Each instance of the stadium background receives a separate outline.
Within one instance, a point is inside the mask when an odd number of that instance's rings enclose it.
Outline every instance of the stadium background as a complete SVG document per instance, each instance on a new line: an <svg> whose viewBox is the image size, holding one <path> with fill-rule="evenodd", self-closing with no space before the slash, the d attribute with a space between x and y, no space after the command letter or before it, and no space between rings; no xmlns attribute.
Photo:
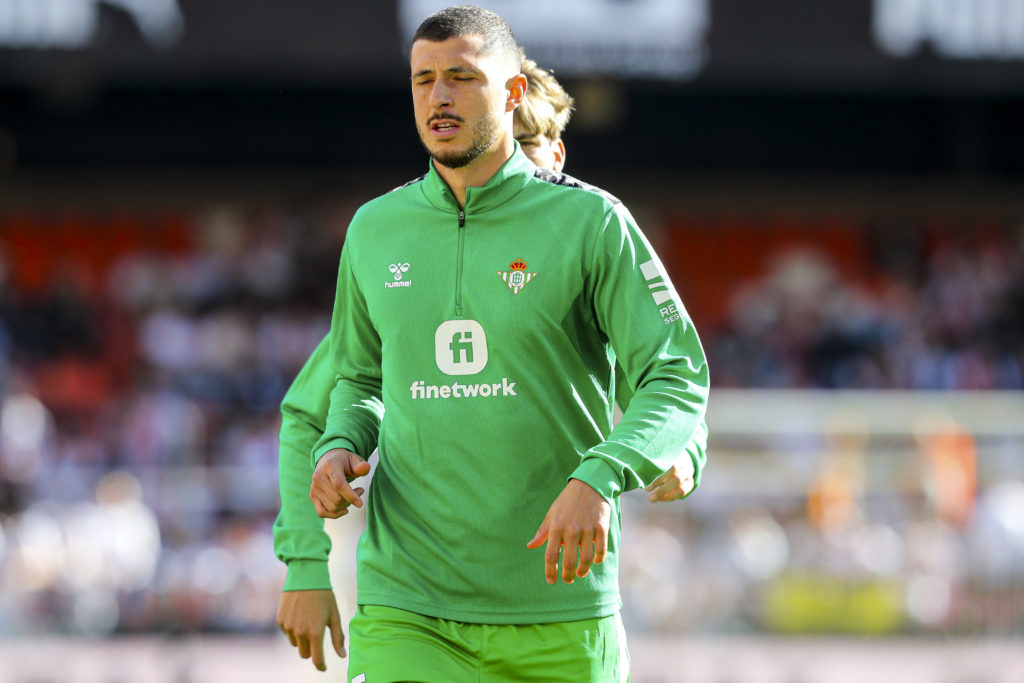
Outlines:
<svg viewBox="0 0 1024 683"><path fill-rule="evenodd" d="M506 16L533 58L553 69L579 104L566 135L569 172L623 197L657 245L702 334L713 372L710 462L702 489L685 504L651 506L639 495L626 496L623 582L636 681L1021 681L1024 675L1024 281L1024 0L784 0L756 5L735 0L507 0L485 3ZM349 216L361 202L423 172L426 161L411 124L403 46L416 22L442 3L419 0L356 4L295 0L0 0L0 672L10 681L128 681L323 680L284 643L273 622L284 568L273 558L269 527L276 511L276 407L288 383L327 327L337 257ZM351 609L349 553L359 518L330 525L338 547L331 562L343 610Z"/></svg>

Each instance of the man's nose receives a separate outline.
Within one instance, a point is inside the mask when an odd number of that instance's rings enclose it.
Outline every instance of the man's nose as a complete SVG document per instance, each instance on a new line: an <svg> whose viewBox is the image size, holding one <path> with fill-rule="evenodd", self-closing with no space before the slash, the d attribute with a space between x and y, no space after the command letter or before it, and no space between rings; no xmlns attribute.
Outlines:
<svg viewBox="0 0 1024 683"><path fill-rule="evenodd" d="M451 91L449 86L444 80L439 78L434 83L431 92L430 104L437 108L450 106L452 104Z"/></svg>

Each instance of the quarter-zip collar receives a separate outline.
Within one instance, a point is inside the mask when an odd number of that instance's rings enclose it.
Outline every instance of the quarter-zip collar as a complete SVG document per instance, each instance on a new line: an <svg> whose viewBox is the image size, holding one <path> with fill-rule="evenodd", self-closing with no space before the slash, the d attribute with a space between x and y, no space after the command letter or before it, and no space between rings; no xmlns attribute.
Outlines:
<svg viewBox="0 0 1024 683"><path fill-rule="evenodd" d="M483 187L470 187L466 189L465 215L469 215L486 212L499 207L509 201L524 189L534 174L536 167L522 151L517 140L512 155ZM451 190L430 161L425 181L421 184L425 197L432 205L441 210L458 214L461 210Z"/></svg>

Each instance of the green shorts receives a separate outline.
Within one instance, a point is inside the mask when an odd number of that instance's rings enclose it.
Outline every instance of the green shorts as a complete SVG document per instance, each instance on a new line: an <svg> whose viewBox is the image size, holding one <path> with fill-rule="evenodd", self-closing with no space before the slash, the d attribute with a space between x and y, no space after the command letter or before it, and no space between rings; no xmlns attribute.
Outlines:
<svg viewBox="0 0 1024 683"><path fill-rule="evenodd" d="M362 605L351 620L348 646L350 683L495 683L517 681L592 683L623 683L629 680L629 659L620 615L576 621L531 625L500 625L467 623L429 617L391 607Z"/></svg>

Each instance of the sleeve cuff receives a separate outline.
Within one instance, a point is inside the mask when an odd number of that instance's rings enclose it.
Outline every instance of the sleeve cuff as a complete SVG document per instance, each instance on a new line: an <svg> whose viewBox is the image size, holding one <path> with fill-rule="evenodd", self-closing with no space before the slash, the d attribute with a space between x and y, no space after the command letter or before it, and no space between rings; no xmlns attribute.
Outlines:
<svg viewBox="0 0 1024 683"><path fill-rule="evenodd" d="M283 591L311 590L330 589L332 588L329 576L328 565L327 561L311 560L292 560L288 565L287 573Z"/></svg>
<svg viewBox="0 0 1024 683"><path fill-rule="evenodd" d="M320 445L314 450L312 464L314 469L319 461L328 451L341 448L345 449L357 454L361 455L354 444L349 440L342 437L338 437Z"/></svg>
<svg viewBox="0 0 1024 683"><path fill-rule="evenodd" d="M571 479L577 479L589 485L603 497L610 502L622 492L622 486L617 472L613 467L600 458L596 457L585 458L570 476Z"/></svg>

